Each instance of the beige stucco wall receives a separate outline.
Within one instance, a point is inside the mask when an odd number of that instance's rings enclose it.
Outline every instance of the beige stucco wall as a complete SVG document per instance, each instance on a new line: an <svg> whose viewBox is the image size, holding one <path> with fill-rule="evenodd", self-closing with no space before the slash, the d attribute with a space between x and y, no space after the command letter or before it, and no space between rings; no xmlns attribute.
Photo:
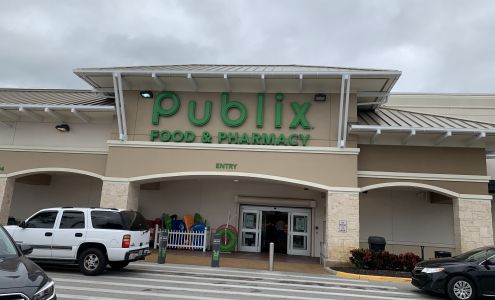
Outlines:
<svg viewBox="0 0 495 300"><path fill-rule="evenodd" d="M64 168L75 169L95 173L100 175L104 175L105 171L107 156L105 153L100 154L86 153L70 153L43 151L0 151L0 165L4 166L4 170L0 174L5 173L9 173L38 168Z"/></svg>
<svg viewBox="0 0 495 300"><path fill-rule="evenodd" d="M357 163L356 155L348 154L294 153L289 153L273 151L267 152L260 152L241 150L234 151L222 150L167 149L159 148L131 147L110 147L106 175L112 177L130 177L179 172L204 171L229 171L216 169L216 163L237 163L237 168L231 171L277 176L307 181L337 187L355 187L357 183L356 167Z"/></svg>
<svg viewBox="0 0 495 300"><path fill-rule="evenodd" d="M242 180L234 183L232 179L202 178L200 179L174 180L160 182L160 190L147 190L141 189L139 196L139 209L147 219L160 218L162 213L177 214L180 219L186 214L200 213L208 221L208 225L214 229L227 222L230 212L230 223L238 228L238 215L239 203L235 203L235 196L241 196L258 197L264 201L270 202L270 198L277 198L273 202L285 199L304 199L317 201L314 210L314 219L312 245L311 249L314 256L319 256L319 246L324 234L323 225L325 214L325 201L320 192L284 184L240 179Z"/></svg>
<svg viewBox="0 0 495 300"><path fill-rule="evenodd" d="M419 255L421 245L425 246L425 258L434 257L434 251L441 249L450 249L451 253L455 246L454 231L453 208L452 204L439 204L431 203L423 191L418 189L388 188L384 189L373 190L360 194L360 221L361 225L360 240L361 245L367 248L367 240L369 236L384 236L387 242L387 250L392 252L411 251Z"/></svg>
<svg viewBox="0 0 495 300"><path fill-rule="evenodd" d="M484 149L480 148L425 147L403 146L363 145L359 145L360 151L358 159L358 167L360 171L377 171L400 172L412 172L425 173L448 174L477 175L486 175L486 162Z"/></svg>
<svg viewBox="0 0 495 300"><path fill-rule="evenodd" d="M17 147L25 147L29 146L37 148L44 147L68 147L76 149L106 149L106 141L110 139L110 134L113 128L112 119L98 122L84 123L70 122L70 131L62 133L55 129L55 126L62 122L29 122L25 121L12 123L12 127L8 128L4 127L0 128L0 148L4 146Z"/></svg>
<svg viewBox="0 0 495 300"><path fill-rule="evenodd" d="M60 174L51 175L51 181L50 185L37 185L25 184L17 182L15 184L12 202L9 215L14 217L19 220L23 220L39 210L44 208L64 206L87 207L99 207L100 200L102 181L98 179L82 175Z"/></svg>
<svg viewBox="0 0 495 300"><path fill-rule="evenodd" d="M393 182L416 183L434 186L449 190L457 193L466 194L473 194L486 195L488 191L487 183L477 182L448 181L426 180L413 180L382 178L358 178L358 187L365 187L376 184Z"/></svg>
<svg viewBox="0 0 495 300"><path fill-rule="evenodd" d="M386 107L432 114L438 114L458 118L469 119L475 121L495 123L495 95L483 94L429 94L407 93L396 94L392 93L389 98Z"/></svg>
<svg viewBox="0 0 495 300"><path fill-rule="evenodd" d="M216 140L216 133L220 131L235 132L251 132L282 133L287 135L292 133L311 134L308 146L336 146L340 98L338 94L328 94L326 102L313 102L313 94L301 94L285 93L282 122L282 128L278 129L274 128L275 104L275 94L271 93L265 94L264 128L256 128L257 93L230 93L229 99L242 102L247 108L248 114L246 122L238 128L231 128L224 125L220 117L221 99L221 93L202 93L176 92L181 100L180 110L173 116L160 118L160 125L154 126L151 122L151 117L154 100L141 98L138 91L125 91L124 95L129 141L139 140L148 141L150 130L193 130L198 137L196 142L200 142L200 136L203 131L209 131ZM197 101L197 117L203 117L204 101L212 100L212 114L210 122L202 127L195 127L189 121L187 116L188 108L188 102L192 99ZM297 102L301 104L306 101L310 102L311 106L306 115L312 129L303 129L299 127L295 129L288 129L294 115L290 106L290 102ZM356 121L357 116L356 109L356 95L352 94L350 98L349 121ZM170 101L164 101L163 106L168 107ZM153 91L155 98L161 91ZM232 111L232 117L236 116L237 110ZM117 136L115 131L112 136Z"/></svg>

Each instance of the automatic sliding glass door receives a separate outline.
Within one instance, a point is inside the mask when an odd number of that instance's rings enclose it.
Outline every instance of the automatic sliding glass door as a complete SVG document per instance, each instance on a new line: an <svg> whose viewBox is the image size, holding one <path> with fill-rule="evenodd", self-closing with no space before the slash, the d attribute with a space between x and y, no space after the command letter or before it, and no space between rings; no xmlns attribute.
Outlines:
<svg viewBox="0 0 495 300"><path fill-rule="evenodd" d="M310 212L305 212L293 211L289 213L289 220L288 243L288 249L287 254L294 255L301 255L310 256L310 236L311 216Z"/></svg>
<svg viewBox="0 0 495 300"><path fill-rule="evenodd" d="M261 210L253 209L249 209L241 208L241 218L240 222L241 226L240 235L240 244L239 251L256 252L260 252L260 248L261 240L260 242L261 234Z"/></svg>

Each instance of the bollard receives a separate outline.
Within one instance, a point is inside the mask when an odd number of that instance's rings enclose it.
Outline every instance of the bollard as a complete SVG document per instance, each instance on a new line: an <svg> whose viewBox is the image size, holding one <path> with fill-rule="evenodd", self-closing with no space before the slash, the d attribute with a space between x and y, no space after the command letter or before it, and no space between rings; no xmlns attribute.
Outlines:
<svg viewBox="0 0 495 300"><path fill-rule="evenodd" d="M161 231L159 239L159 245L158 258L157 263L160 264L164 264L166 259L166 251L168 243L168 230L165 229Z"/></svg>
<svg viewBox="0 0 495 300"><path fill-rule="evenodd" d="M424 260L424 250L425 246L420 246L421 248L421 260Z"/></svg>
<svg viewBox="0 0 495 300"><path fill-rule="evenodd" d="M219 267L220 254L220 250L221 236L218 234L216 234L213 240L212 245L212 252L211 267Z"/></svg>
<svg viewBox="0 0 495 300"><path fill-rule="evenodd" d="M273 271L274 257L274 244L272 241L269 245L269 271Z"/></svg>

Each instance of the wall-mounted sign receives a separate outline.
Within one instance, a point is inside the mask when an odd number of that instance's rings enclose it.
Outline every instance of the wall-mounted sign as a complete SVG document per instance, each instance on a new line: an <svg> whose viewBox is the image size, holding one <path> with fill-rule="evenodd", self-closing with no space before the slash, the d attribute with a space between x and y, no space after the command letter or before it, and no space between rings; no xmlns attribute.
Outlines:
<svg viewBox="0 0 495 300"><path fill-rule="evenodd" d="M339 232L346 233L347 233L347 220L339 220Z"/></svg>
<svg viewBox="0 0 495 300"><path fill-rule="evenodd" d="M215 167L217 168L215 169L235 170L237 169L238 164L230 163L216 163Z"/></svg>
<svg viewBox="0 0 495 300"><path fill-rule="evenodd" d="M281 133L251 132L228 132L222 131L214 133L207 131L203 131L200 135L190 130L185 131L181 130L156 130L154 129L150 131L150 141L173 142L184 142L188 143L197 142L205 143L263 145L307 146L310 135L306 133L295 133L287 134ZM231 100L229 93L222 93L219 114L224 125L231 128L235 128L244 124L249 113L246 105L239 101ZM178 113L182 105L179 96L174 92L171 91L162 92L155 98L153 107L151 123L156 126L160 124L161 118L165 118L173 116ZM302 103L296 102L291 102L290 106L293 116L288 128L294 130L299 129L306 131L312 129L306 115L311 106L311 102L306 101ZM189 100L187 108L188 112L188 120L193 126L202 127L208 124L213 114L213 105L211 100L205 101L203 110L204 112L202 117L198 117L196 112L197 102L194 100ZM275 96L275 105L274 128L278 129L282 128L282 119L284 107L284 94L278 92ZM261 129L264 127L265 104L265 94L257 94L256 119L256 128ZM232 118L230 111L237 111L236 117ZM171 102L165 108L163 104L164 101Z"/></svg>

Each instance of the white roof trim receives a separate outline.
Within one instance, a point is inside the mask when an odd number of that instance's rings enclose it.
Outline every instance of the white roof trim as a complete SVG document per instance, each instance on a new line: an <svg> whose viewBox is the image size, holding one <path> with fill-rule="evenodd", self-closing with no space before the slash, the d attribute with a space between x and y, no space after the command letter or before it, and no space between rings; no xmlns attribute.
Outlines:
<svg viewBox="0 0 495 300"><path fill-rule="evenodd" d="M339 78L344 74L351 74L354 76L370 76L377 75L394 76L401 75L401 71L355 71L351 70L339 71L288 71L284 72L278 71L273 72L267 71L251 72L253 71L231 71L227 72L221 71L200 71L202 70L194 71L190 70L180 71L171 71L139 70L129 70L116 68L114 69L107 69L103 70L99 69L75 69L73 73L89 75L94 74L106 74L119 73L123 75L143 75L154 74L158 76L162 75L167 76L171 76L175 75L179 76L190 75L217 75L222 78L226 75L230 77L230 75L261 76L259 75L290 76L294 76L298 79L301 74L304 76L319 76L326 75L335 76Z"/></svg>
<svg viewBox="0 0 495 300"><path fill-rule="evenodd" d="M349 131L353 133L364 132L370 133L374 133L380 130L382 134L386 132L393 133L409 133L415 130L416 134L423 133L437 133L437 134L450 132L453 134L457 133L460 134L478 134L482 133L489 134L495 134L495 129L477 128L446 128L424 127L414 127L406 126L402 127L392 126L384 126L362 125L351 125Z"/></svg>
<svg viewBox="0 0 495 300"><path fill-rule="evenodd" d="M96 105L92 106L93 105L60 105L38 104L4 104L0 103L0 109L11 110L29 109L30 110L41 110L45 111L45 109L54 110L66 110L70 111L74 109L74 110L87 111L116 111L114 106L99 105L101 106Z"/></svg>

